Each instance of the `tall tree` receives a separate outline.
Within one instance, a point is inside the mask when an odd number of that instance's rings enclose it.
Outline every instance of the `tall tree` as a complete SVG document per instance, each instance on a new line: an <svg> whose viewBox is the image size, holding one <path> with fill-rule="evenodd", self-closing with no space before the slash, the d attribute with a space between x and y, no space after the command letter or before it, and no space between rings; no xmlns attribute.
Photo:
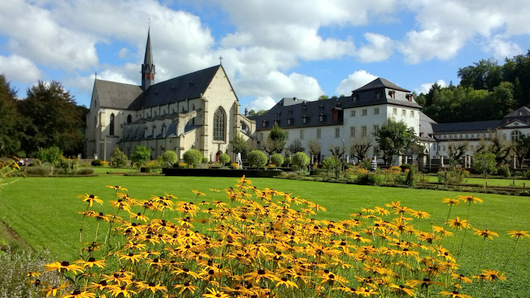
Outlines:
<svg viewBox="0 0 530 298"><path fill-rule="evenodd" d="M374 134L380 150L383 154L382 158L387 166L394 156L398 156L405 152L405 150L411 143L416 142L417 138L412 128L408 128L406 124L402 121L398 122L392 119L388 119Z"/></svg>
<svg viewBox="0 0 530 298"><path fill-rule="evenodd" d="M277 123L275 123L265 142L264 147L265 151L270 154L278 153L282 152L286 142L286 135L285 131L281 128L279 127Z"/></svg>
<svg viewBox="0 0 530 298"><path fill-rule="evenodd" d="M39 81L36 86L29 88L27 92L27 98L19 102L19 111L27 120L25 132L26 139L22 147L28 153L36 152L40 148L45 148L53 146L57 146L61 148L66 155L74 155L83 151L84 144L82 111L76 104L73 98L68 91L66 91L60 83L56 81L49 83Z"/></svg>
<svg viewBox="0 0 530 298"><path fill-rule="evenodd" d="M0 75L0 156L11 155L16 153L20 147L21 143L20 138L20 116L18 115L16 97L16 91L11 88L4 75Z"/></svg>

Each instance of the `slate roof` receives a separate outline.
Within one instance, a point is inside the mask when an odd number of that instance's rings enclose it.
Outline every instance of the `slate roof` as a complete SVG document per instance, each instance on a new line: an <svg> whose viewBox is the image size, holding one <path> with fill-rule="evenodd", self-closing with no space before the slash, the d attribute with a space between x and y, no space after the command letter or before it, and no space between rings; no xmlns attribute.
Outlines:
<svg viewBox="0 0 530 298"><path fill-rule="evenodd" d="M353 92L370 90L374 89L387 88L401 91L405 92L410 93L410 91L399 86L383 78L377 78L371 82L353 91Z"/></svg>
<svg viewBox="0 0 530 298"><path fill-rule="evenodd" d="M526 117L530 117L530 108L524 106L520 108L505 116L504 118L509 118Z"/></svg>
<svg viewBox="0 0 530 298"><path fill-rule="evenodd" d="M106 108L127 109L132 109L134 110L167 104L194 98L198 98L205 92L221 65L217 65L212 67L201 70L158 83L151 86L144 92L140 86L101 80L96 79L94 89L98 94L101 106Z"/></svg>
<svg viewBox="0 0 530 298"><path fill-rule="evenodd" d="M422 112L420 110L419 115L419 121L420 119L419 125L420 135L420 139L425 140L429 140L427 141L433 140L432 135L433 137L433 125L437 123L436 122L428 116Z"/></svg>
<svg viewBox="0 0 530 298"><path fill-rule="evenodd" d="M441 133L464 132L469 131L469 132L484 131L495 129L502 124L502 120L491 120L487 121L462 122L435 124L432 125L433 131L438 134Z"/></svg>
<svg viewBox="0 0 530 298"><path fill-rule="evenodd" d="M94 85L94 92L96 92L98 96L100 106L104 108L125 109L129 109L135 101L138 101L143 91L140 86L129 84L113 82L96 79Z"/></svg>
<svg viewBox="0 0 530 298"><path fill-rule="evenodd" d="M334 125L342 125L343 119L339 119L333 120L333 110L339 111L344 109L385 104L391 104L399 106L404 106L421 109L421 106L414 101L392 99L386 95L376 98L374 92L374 96L364 96L354 100L352 96L313 101L296 98L283 98L265 114L260 116L252 116L248 118L256 121L256 130L268 130L272 128L277 120L279 126L285 129L304 127L310 127ZM398 86L381 77L353 91L353 92L362 91L366 93L371 90L385 88L409 93L411 92ZM343 117L348 117L348 115L343 115Z"/></svg>
<svg viewBox="0 0 530 298"><path fill-rule="evenodd" d="M218 70L223 66L217 65L212 67L201 70L178 77L162 82L153 85L144 92L142 100L137 103L133 108L138 109L145 108L167 104L194 98L198 98L205 93L207 88L213 79Z"/></svg>

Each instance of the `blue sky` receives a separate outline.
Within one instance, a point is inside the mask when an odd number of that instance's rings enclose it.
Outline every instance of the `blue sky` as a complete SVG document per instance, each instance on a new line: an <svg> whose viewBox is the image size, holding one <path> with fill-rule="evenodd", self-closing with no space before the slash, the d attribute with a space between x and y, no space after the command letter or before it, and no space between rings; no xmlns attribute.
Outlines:
<svg viewBox="0 0 530 298"><path fill-rule="evenodd" d="M157 72L155 80L160 81L218 64L220 55L243 109L268 109L284 96L315 100L321 95L346 95L377 77L383 77L411 91L426 92L433 82L458 84L457 70L483 59L495 58L502 64L504 58L526 53L530 47L530 28L527 24L530 14L530 0L472 0L468 1L400 0L359 1L351 0L300 0L294 1L272 0L112 0L4 0L0 12L0 71L17 91L19 97L26 97L26 89L39 81L59 80L81 105L89 106L95 74L102 79L140 85L140 72L149 25L151 29L152 45Z"/></svg>

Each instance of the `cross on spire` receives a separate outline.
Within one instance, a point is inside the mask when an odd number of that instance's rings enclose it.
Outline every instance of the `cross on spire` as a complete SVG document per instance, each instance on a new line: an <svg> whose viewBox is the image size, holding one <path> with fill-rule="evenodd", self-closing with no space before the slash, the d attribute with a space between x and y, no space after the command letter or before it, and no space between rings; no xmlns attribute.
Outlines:
<svg viewBox="0 0 530 298"><path fill-rule="evenodd" d="M224 57L220 56L219 55L220 65L222 65L222 62L223 58Z"/></svg>

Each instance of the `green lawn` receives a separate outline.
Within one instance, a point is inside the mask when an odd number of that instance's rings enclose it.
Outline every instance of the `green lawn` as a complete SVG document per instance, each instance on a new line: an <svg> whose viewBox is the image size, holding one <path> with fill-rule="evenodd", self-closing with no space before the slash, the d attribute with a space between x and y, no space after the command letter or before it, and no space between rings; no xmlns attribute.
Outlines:
<svg viewBox="0 0 530 298"><path fill-rule="evenodd" d="M184 200L196 200L192 190L196 189L207 194L209 199L213 199L213 194L209 189L224 189L235 184L236 179L231 178L102 175L97 177L76 178L78 177L58 178L38 177L20 179L2 189L0 193L0 219L13 229L16 233L33 247L39 250L49 250L52 256L59 260L75 258L79 246L79 230L81 226L82 216L76 213L84 210L85 206L76 196L83 194L94 194L107 201L113 199L113 191L105 185L118 185L128 188L131 196L140 199L146 199L153 195L173 194ZM440 202L445 197L455 198L465 193L442 191L381 187L276 179L254 178L252 183L259 188L272 188L293 194L315 202L327 208L327 212L321 213L318 217L333 220L345 219L362 207L381 206L392 201L401 201L403 205L430 213L432 217L424 222L423 229L428 228L430 224L442 225L447 216L448 207ZM473 194L483 199L484 203L471 205L470 224L479 229L491 229L501 236L484 244L482 239L468 231L462 255L459 261L463 265L462 272L466 274L476 274L478 268L500 269L508 256L515 241L505 233L509 230L530 230L530 201L528 197L522 197L487 194ZM530 278L530 238L520 240L506 272L509 280L502 285L502 291L510 296L522 296L530 290L530 286L527 282ZM467 206L454 207L451 216L467 217ZM453 242L450 238L445 247L452 248ZM105 207L102 211L111 212L111 208ZM462 236L463 232L457 232L458 240ZM218 193L215 199L219 199L223 196Z"/></svg>

